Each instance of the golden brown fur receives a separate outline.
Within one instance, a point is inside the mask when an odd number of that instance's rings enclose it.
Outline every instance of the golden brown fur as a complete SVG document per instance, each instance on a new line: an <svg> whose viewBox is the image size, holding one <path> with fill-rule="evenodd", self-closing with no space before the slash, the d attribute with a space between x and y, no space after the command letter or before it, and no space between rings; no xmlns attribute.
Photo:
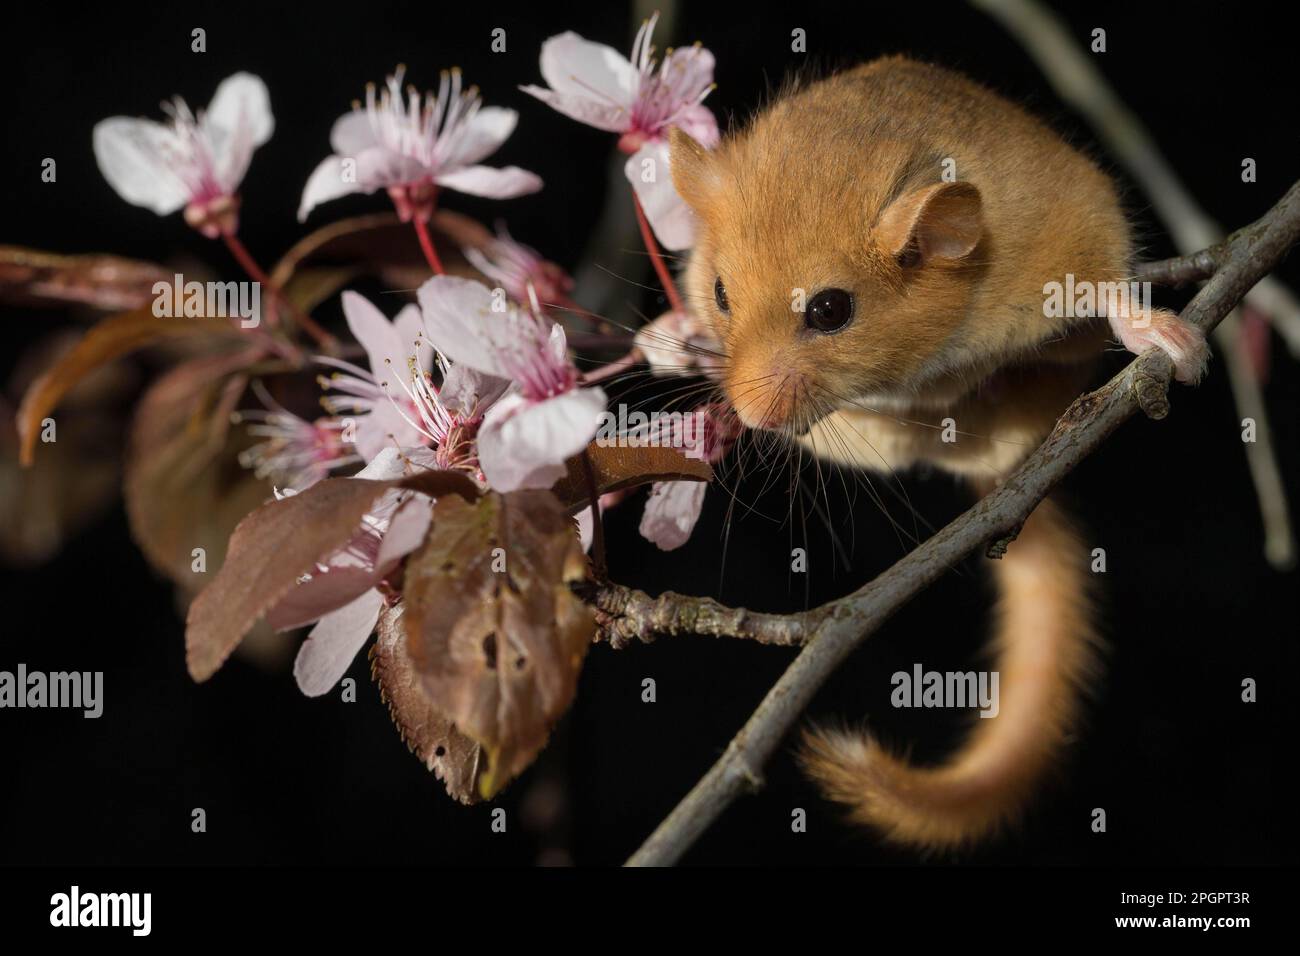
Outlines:
<svg viewBox="0 0 1300 956"><path fill-rule="evenodd" d="M850 805L853 820L876 827L890 840L912 845L953 846L982 838L1014 819L1052 765L1076 720L1082 684L1094 669L1093 634L1089 622L1084 549L1057 505L1049 499L1037 507L1003 560L992 565L1000 593L995 651L1001 686L999 715L991 719L977 719L961 750L940 767L916 767L867 736L832 731L807 734L802 764L829 797Z"/></svg>
<svg viewBox="0 0 1300 956"><path fill-rule="evenodd" d="M892 56L820 81L777 101L710 153L674 130L671 155L675 186L697 214L700 229L685 281L694 308L712 321L728 356L722 384L745 424L792 434L823 458L862 468L888 471L927 461L989 489L1020 463L1081 389L1108 336L1105 319L1050 319L1044 316L1044 284L1073 274L1076 281L1111 282L1128 277L1131 235L1112 183L1093 163L1026 112L954 72ZM869 738L841 733L810 733L803 762L830 797L850 805L854 818L906 843L948 847L984 836L1018 812L1055 758L1076 715L1079 686L1089 667L1093 637L1085 595L1086 553L1057 505L1041 504L995 570L1001 596L996 646L1004 705L998 717L980 721L960 750L938 767L914 767ZM853 323L832 335L810 330L792 307L794 290L847 289L856 303ZM729 315L714 303L717 278L724 282ZM959 438L943 442L943 419L953 418ZM1177 328L1160 313L1157 326Z"/></svg>

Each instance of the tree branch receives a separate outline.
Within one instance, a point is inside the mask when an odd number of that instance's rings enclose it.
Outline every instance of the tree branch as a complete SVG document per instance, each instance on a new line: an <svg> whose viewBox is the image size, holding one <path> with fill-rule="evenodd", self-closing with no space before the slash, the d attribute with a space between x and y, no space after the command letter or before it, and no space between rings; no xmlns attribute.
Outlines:
<svg viewBox="0 0 1300 956"><path fill-rule="evenodd" d="M761 785L761 769L830 674L857 647L905 603L965 557L992 542L1010 538L1051 489L1141 406L1159 413L1161 403L1152 401L1153 389L1162 399L1172 366L1165 354L1152 350L1136 359L1104 386L1075 400L1041 446L998 488L868 584L844 598L789 618L805 628L808 642L720 758L630 859L629 865L672 865L741 793ZM1266 215L1222 244L1215 272L1183 311L1181 318L1209 333L1300 238L1300 185L1298 181ZM674 616L674 596L664 595L656 615L668 621L689 619L689 614ZM725 618L725 607L712 611Z"/></svg>
<svg viewBox="0 0 1300 956"><path fill-rule="evenodd" d="M649 643L662 634L673 636L691 634L748 639L763 644L798 647L805 642L812 619L804 615L784 615L755 612L742 608L730 608L710 598L687 596L668 591L654 599L641 591L608 582L593 588L584 595L597 610L597 623L604 638L617 650L637 641Z"/></svg>
<svg viewBox="0 0 1300 956"><path fill-rule="evenodd" d="M1154 284L1176 288L1194 282L1209 278L1218 268L1219 257L1227 246L1228 240L1193 254L1140 264L1134 268L1134 278L1139 281L1149 281Z"/></svg>

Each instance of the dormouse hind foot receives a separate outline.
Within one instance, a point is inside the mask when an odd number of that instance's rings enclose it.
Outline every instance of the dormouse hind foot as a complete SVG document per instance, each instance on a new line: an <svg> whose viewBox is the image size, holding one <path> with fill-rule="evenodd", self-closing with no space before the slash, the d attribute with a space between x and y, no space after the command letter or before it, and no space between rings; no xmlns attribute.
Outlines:
<svg viewBox="0 0 1300 956"><path fill-rule="evenodd" d="M1109 316L1110 325L1124 347L1135 354L1141 354L1151 348L1160 348L1173 362L1175 378L1185 384L1195 384L1203 375L1209 356L1209 350L1202 331L1182 320L1177 314L1165 309L1152 309L1134 316L1129 310L1122 310L1116 315Z"/></svg>

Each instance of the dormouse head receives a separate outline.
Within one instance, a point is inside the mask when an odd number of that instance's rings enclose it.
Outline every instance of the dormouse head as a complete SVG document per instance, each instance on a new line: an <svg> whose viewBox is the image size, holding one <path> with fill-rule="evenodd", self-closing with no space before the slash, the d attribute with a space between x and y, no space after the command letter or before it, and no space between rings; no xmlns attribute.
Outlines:
<svg viewBox="0 0 1300 956"><path fill-rule="evenodd" d="M873 157L890 172L864 168L830 141L821 150L815 137L776 140L750 136L729 140L711 152L676 128L671 133L671 170L677 191L697 215L697 239L686 280L693 307L712 322L727 355L723 387L744 424L800 434L828 412L880 395L913 395L951 362L951 338L964 317L979 264L983 228L980 191L970 182L939 182L940 166L878 150Z"/></svg>

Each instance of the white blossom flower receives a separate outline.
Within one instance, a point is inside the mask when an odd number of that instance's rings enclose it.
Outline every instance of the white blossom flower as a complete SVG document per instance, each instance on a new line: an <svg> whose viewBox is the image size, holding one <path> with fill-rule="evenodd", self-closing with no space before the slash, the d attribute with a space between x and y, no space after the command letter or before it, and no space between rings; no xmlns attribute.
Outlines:
<svg viewBox="0 0 1300 956"><path fill-rule="evenodd" d="M503 301L480 282L438 275L421 286L418 296L428 336L456 363L512 381L514 386L485 413L477 435L478 460L489 486L502 492L525 488L547 488L565 474L565 460L583 450L595 434L607 400L600 388L579 388L579 374L569 359L563 328L541 315L535 299L527 309Z"/></svg>
<svg viewBox="0 0 1300 956"><path fill-rule="evenodd" d="M481 165L514 131L518 113L509 109L482 106L476 87L463 91L460 71L443 72L438 93L421 96L413 87L402 93L403 67L399 66L378 95L373 84L368 86L364 108L360 103L336 122L331 133L333 153L316 168L305 186L298 214L301 222L317 204L354 193L372 193L381 188L388 190L404 222L417 216L428 219L438 188L494 198L507 198L538 191L543 185L538 175L513 166L499 168Z"/></svg>
<svg viewBox="0 0 1300 956"><path fill-rule="evenodd" d="M707 483L694 481L668 481L654 483L644 508L639 530L642 536L666 551L681 547L688 540L701 514ZM696 410L691 421L700 425L689 429L679 424L669 436L658 436L659 443L683 448L688 456L715 463L725 456L741 433L741 424L730 407L717 403L711 403Z"/></svg>
<svg viewBox="0 0 1300 956"><path fill-rule="evenodd" d="M240 72L221 82L207 110L194 114L179 96L162 106L169 116L168 123L121 116L104 119L93 128L93 148L99 168L112 187L127 201L164 216L184 208L186 221L211 238L236 231L238 201L236 196L256 148L270 139L275 127L267 89L260 77Z"/></svg>
<svg viewBox="0 0 1300 956"><path fill-rule="evenodd" d="M547 260L536 250L513 239L503 224L498 223L496 237L480 248L464 247L462 251L468 262L490 280L497 283L513 301L522 303L528 300L530 285L543 305L565 304L575 282L560 266Z"/></svg>
<svg viewBox="0 0 1300 956"><path fill-rule="evenodd" d="M510 382L481 374L440 356L424 333L421 311L415 304L404 307L391 322L370 301L350 290L342 295L343 310L351 332L366 352L369 371L342 360L321 356L317 360L339 370L321 381L322 386L338 393L321 400L329 412L338 417L354 415L356 453L370 463L386 448L426 446L433 449L439 467L477 469L473 438L484 412L503 394ZM434 369L442 372L442 385L433 384Z"/></svg>
<svg viewBox="0 0 1300 956"><path fill-rule="evenodd" d="M521 88L564 114L599 129L620 134L619 147L630 155L624 169L659 241L670 250L683 250L694 244L694 219L689 209L676 192L669 173L668 129L678 126L706 148L713 148L720 139L716 119L702 102L713 88L714 57L710 51L699 45L669 51L658 64L650 40L658 17L657 13L644 23L637 35L630 60L609 46L589 41L571 31L551 37L542 45L540 69L550 89L530 85Z"/></svg>
<svg viewBox="0 0 1300 956"><path fill-rule="evenodd" d="M348 448L343 436L344 424L339 418L321 418L310 422L284 408L259 381L251 386L265 408L240 410L230 416L233 423L247 425L247 434L260 440L240 453L238 460L242 466L253 471L258 478L267 479L294 492L301 491L327 477L338 468L359 462L359 457Z"/></svg>

